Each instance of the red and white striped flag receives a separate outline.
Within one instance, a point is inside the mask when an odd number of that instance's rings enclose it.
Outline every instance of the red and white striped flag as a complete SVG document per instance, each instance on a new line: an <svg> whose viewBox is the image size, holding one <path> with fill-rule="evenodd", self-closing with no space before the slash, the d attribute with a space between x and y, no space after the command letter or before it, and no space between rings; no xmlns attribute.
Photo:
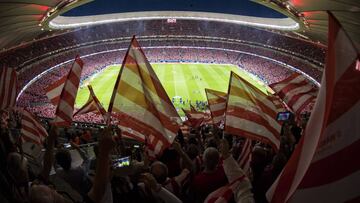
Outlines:
<svg viewBox="0 0 360 203"><path fill-rule="evenodd" d="M96 112L102 115L104 119L105 122L107 118L107 115L106 111L96 96L93 90L91 85L88 85L89 92L90 92L88 100L74 115L74 116L84 114L91 112Z"/></svg>
<svg viewBox="0 0 360 203"><path fill-rule="evenodd" d="M250 139L246 139L241 151L240 156L239 156L237 161L238 163L240 168L242 168L247 174L250 170L250 164L252 153L252 141Z"/></svg>
<svg viewBox="0 0 360 203"><path fill-rule="evenodd" d="M301 113L304 108L309 104L315 100L318 92L318 89L307 79L303 75L298 73L294 73L294 74L283 80L279 82L269 85L276 93L292 110L297 115Z"/></svg>
<svg viewBox="0 0 360 203"><path fill-rule="evenodd" d="M267 197L270 202L359 202L360 200L360 162L357 156L360 154L360 130L359 126L360 112L360 72L356 70L356 62L359 58L359 54L341 26L331 13L329 15L328 48L325 67L319 95L307 126L305 132L287 164L277 179L267 192Z"/></svg>
<svg viewBox="0 0 360 203"><path fill-rule="evenodd" d="M17 74L15 69L13 68L1 68L0 71L0 96L1 100L0 105L0 110L10 108L15 106L17 94Z"/></svg>
<svg viewBox="0 0 360 203"><path fill-rule="evenodd" d="M148 148L153 151L156 155L160 154L163 150L171 145L177 134L181 120L159 80L150 64L146 58L137 41L134 36L127 52L114 88L108 111L109 113L113 112L113 115L122 114L127 119L131 119L136 121L136 126L131 122L126 122L119 118L119 125L125 127L132 129L137 126L140 128L135 130L147 136L148 142Z"/></svg>
<svg viewBox="0 0 360 203"><path fill-rule="evenodd" d="M45 139L48 135L47 131L45 129L37 119L35 115L26 110L21 110L22 117L21 118L21 134L22 134L21 138L23 142L31 142L36 144L41 145Z"/></svg>
<svg viewBox="0 0 360 203"><path fill-rule="evenodd" d="M204 202L205 203L226 203L231 201L231 199L234 199L234 195L237 189L242 182L246 177L247 176L243 175L236 179L232 182L225 186L221 187L208 195Z"/></svg>
<svg viewBox="0 0 360 203"><path fill-rule="evenodd" d="M271 94L272 93L269 93L268 98L270 100L273 102L278 112L282 112L289 111L285 104L284 103L279 96Z"/></svg>
<svg viewBox="0 0 360 203"><path fill-rule="evenodd" d="M122 121L115 124L121 129L123 138L133 139L144 143L146 138L147 133L146 132L144 128L142 127L140 123L138 123L136 119L131 117L128 117L127 115L120 112L118 112L113 114L117 121Z"/></svg>
<svg viewBox="0 0 360 203"><path fill-rule="evenodd" d="M122 137L124 138L131 139L139 141L143 143L145 142L145 135L144 135L141 133L137 131L132 128L127 127L119 125L119 127L122 131Z"/></svg>
<svg viewBox="0 0 360 203"><path fill-rule="evenodd" d="M280 124L276 121L276 117L278 110L274 103L271 101L267 95L251 84L237 75L232 71L229 86L225 122L225 132L231 134L248 138L253 140L257 140L272 145L277 150L280 145L280 132L281 128Z"/></svg>
<svg viewBox="0 0 360 203"><path fill-rule="evenodd" d="M194 111L193 109L189 110L182 109L186 116L188 120L187 120L191 127L196 128L200 126L204 123L205 119L205 114L202 112Z"/></svg>
<svg viewBox="0 0 360 203"><path fill-rule="evenodd" d="M219 91L209 89L205 89L206 94L209 106L209 107L213 121L213 122L216 126L220 126L224 121L225 117L226 104L227 98L227 94Z"/></svg>
<svg viewBox="0 0 360 203"><path fill-rule="evenodd" d="M68 75L67 75L62 78L46 88L46 94L50 101L56 106L57 106L54 120L52 125L61 126L70 126L72 121L74 106L75 100L77 93L79 85L82 70L83 66L83 61L77 56Z"/></svg>

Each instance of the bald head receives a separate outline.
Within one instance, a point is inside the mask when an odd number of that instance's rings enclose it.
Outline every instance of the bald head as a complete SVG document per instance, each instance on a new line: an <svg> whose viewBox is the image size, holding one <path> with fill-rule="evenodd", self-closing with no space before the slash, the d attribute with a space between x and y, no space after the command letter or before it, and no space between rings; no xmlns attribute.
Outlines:
<svg viewBox="0 0 360 203"><path fill-rule="evenodd" d="M168 170L167 166L163 163L159 161L155 161L151 166L151 170L150 168L152 174L155 178L157 181L157 182L161 184L165 182L168 176Z"/></svg>
<svg viewBox="0 0 360 203"><path fill-rule="evenodd" d="M219 162L220 157L219 153L217 149L213 147L208 147L204 152L203 158L206 171L207 170L215 170Z"/></svg>

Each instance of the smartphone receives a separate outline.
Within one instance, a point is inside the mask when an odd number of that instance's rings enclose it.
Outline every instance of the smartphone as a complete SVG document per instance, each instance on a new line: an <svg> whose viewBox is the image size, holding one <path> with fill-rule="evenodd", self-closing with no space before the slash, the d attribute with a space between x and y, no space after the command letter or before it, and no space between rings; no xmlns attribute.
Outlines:
<svg viewBox="0 0 360 203"><path fill-rule="evenodd" d="M71 144L69 143L64 143L63 146L66 150L67 149L71 148Z"/></svg>
<svg viewBox="0 0 360 203"><path fill-rule="evenodd" d="M113 168L120 168L126 166L130 166L130 156L126 156L128 157L117 158L119 159L113 159L112 164Z"/></svg>
<svg viewBox="0 0 360 203"><path fill-rule="evenodd" d="M288 112L279 112L277 115L277 116L276 120L279 121L286 121L290 119L292 114L293 113L286 111Z"/></svg>

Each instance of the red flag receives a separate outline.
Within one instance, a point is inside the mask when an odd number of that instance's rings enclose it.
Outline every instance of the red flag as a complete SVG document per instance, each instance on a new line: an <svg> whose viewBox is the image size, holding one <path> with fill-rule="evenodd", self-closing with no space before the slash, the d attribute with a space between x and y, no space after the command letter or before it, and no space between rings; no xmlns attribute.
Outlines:
<svg viewBox="0 0 360 203"><path fill-rule="evenodd" d="M279 96L271 94L272 93L269 93L268 98L268 99L272 101L275 106L277 110L275 111L280 112L288 111L288 109L284 103Z"/></svg>
<svg viewBox="0 0 360 203"><path fill-rule="evenodd" d="M1 68L0 71L0 96L1 100L0 105L0 110L2 110L10 107L10 108L15 106L17 94L17 74L15 69L13 68Z"/></svg>
<svg viewBox="0 0 360 203"><path fill-rule="evenodd" d="M279 82L269 85L276 93L292 110L297 115L301 113L303 109L307 107L311 103L315 101L318 91L318 89L306 78L302 74L294 73L294 74L283 80Z"/></svg>
<svg viewBox="0 0 360 203"><path fill-rule="evenodd" d="M130 139L133 139L144 143L145 141L145 135L140 132L136 131L133 127L131 128L130 128L126 126L118 125L118 126L122 131L122 137Z"/></svg>
<svg viewBox="0 0 360 203"><path fill-rule="evenodd" d="M21 122L21 132L22 136L21 137L24 143L25 142L33 142L33 143L41 145L45 139L48 135L47 131L45 129L33 114L26 110L21 110L22 115Z"/></svg>
<svg viewBox="0 0 360 203"><path fill-rule="evenodd" d="M246 177L247 176L242 176L236 179L232 182L225 186L221 187L208 195L204 202L205 203L223 203L230 202L230 201L234 196L234 194L239 186Z"/></svg>
<svg viewBox="0 0 360 203"><path fill-rule="evenodd" d="M252 141L250 139L246 139L239 157L238 158L238 163L240 168L241 168L248 174L250 170L250 164L252 153Z"/></svg>
<svg viewBox="0 0 360 203"><path fill-rule="evenodd" d="M272 145L275 149L279 149L280 143L280 135L281 125L275 120L278 112L278 109L273 102L267 95L251 84L237 75L232 71L229 85L225 123L225 132L231 134L257 140Z"/></svg>
<svg viewBox="0 0 360 203"><path fill-rule="evenodd" d="M267 196L269 201L274 202L358 202L360 199L360 163L357 155L360 154L360 129L358 123L360 116L360 72L356 70L356 62L359 58L356 48L350 40L347 35L333 15L329 14L328 50L326 60L326 66L324 70L320 91L313 111L304 134L289 161L278 178L268 191Z"/></svg>
<svg viewBox="0 0 360 203"><path fill-rule="evenodd" d="M79 85L82 70L83 66L83 61L77 56L68 75L65 76L51 85L46 88L46 93L50 101L55 105L57 105L56 113L55 114L55 118L52 125L61 126L70 126L72 121L74 106L75 100L77 93Z"/></svg>
<svg viewBox="0 0 360 203"><path fill-rule="evenodd" d="M182 109L188 119L187 121L189 122L191 127L196 128L203 124L205 120L205 116L203 112L199 112L191 110L188 110Z"/></svg>
<svg viewBox="0 0 360 203"><path fill-rule="evenodd" d="M120 112L117 112L112 114L114 119L116 120L115 124L121 129L122 133L122 137L132 139L134 139L140 142L145 142L147 134L146 129L141 126L141 122L140 124L135 118L127 116L127 115Z"/></svg>
<svg viewBox="0 0 360 203"><path fill-rule="evenodd" d="M216 126L222 126L220 125L224 122L225 116L226 104L227 98L227 94L225 93L214 90L209 89L205 89L206 94L213 122Z"/></svg>
<svg viewBox="0 0 360 203"><path fill-rule="evenodd" d="M139 127L134 130L149 137L148 148L153 151L156 155L160 154L165 148L169 147L175 138L178 131L181 120L158 78L144 54L137 40L133 37L125 57L119 74L116 82L108 110L110 115L112 111L115 117L118 113L124 117L135 121L137 125L135 126L132 122L128 122L121 119L119 121L119 125L130 128Z"/></svg>
<svg viewBox="0 0 360 203"><path fill-rule="evenodd" d="M88 85L88 87L90 94L88 100L74 115L74 116L84 114L91 112L96 112L102 115L104 119L105 122L107 118L107 116L106 111L96 96L93 90L91 85Z"/></svg>

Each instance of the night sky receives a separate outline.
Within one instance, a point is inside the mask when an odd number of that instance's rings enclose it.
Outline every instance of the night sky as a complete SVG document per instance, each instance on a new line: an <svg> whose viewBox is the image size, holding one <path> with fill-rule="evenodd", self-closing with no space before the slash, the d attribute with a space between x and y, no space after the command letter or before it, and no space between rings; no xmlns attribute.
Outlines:
<svg viewBox="0 0 360 203"><path fill-rule="evenodd" d="M223 1L215 0L96 0L81 6L73 9L62 15L67 16L77 16L94 15L116 13L126 12L145 11L193 11L212 12L230 14L246 15L251 16L263 17L284 18L285 16L273 10L259 4L246 0L221 0Z"/></svg>

